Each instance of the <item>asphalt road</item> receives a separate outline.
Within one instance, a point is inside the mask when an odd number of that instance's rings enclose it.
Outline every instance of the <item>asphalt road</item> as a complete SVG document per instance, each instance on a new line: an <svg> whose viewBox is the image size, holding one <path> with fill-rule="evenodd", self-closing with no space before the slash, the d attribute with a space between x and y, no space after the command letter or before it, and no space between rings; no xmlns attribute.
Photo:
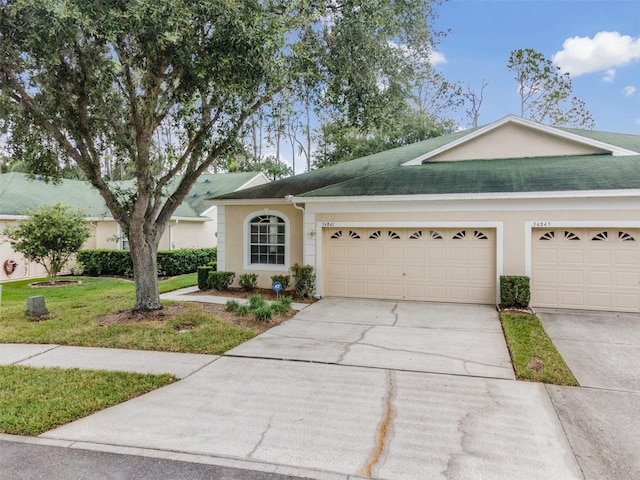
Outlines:
<svg viewBox="0 0 640 480"><path fill-rule="evenodd" d="M146 480L166 479L181 480L300 480L302 478L270 473L210 465L111 453L20 443L9 442L0 440L0 480L33 480L37 479L58 480Z"/></svg>

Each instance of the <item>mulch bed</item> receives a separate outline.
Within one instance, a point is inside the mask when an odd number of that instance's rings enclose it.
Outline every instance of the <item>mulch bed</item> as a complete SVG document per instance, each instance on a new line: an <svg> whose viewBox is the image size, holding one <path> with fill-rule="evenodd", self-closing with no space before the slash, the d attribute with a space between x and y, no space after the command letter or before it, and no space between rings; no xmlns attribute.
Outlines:
<svg viewBox="0 0 640 480"><path fill-rule="evenodd" d="M51 284L49 281L35 282L29 284L29 288L40 288L59 287L79 285L83 282L80 280L76 281L66 280L57 280L55 284Z"/></svg>
<svg viewBox="0 0 640 480"><path fill-rule="evenodd" d="M187 295L194 295L198 296L207 295L222 297L239 298L248 298L254 295L260 295L267 300L274 301L278 299L278 294L271 289L256 288L254 291L248 292L241 288L232 288L220 291L215 289L203 290L199 290ZM315 298L301 298L295 297L292 291L279 292L279 296L283 296L292 298L293 302L311 304L319 301Z"/></svg>

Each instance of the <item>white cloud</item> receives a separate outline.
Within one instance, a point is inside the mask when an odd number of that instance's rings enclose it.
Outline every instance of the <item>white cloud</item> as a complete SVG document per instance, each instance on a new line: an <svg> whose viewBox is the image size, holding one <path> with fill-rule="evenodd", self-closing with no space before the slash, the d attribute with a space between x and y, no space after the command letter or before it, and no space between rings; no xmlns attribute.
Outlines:
<svg viewBox="0 0 640 480"><path fill-rule="evenodd" d="M433 51L431 54L430 59L432 65L436 65L443 64L447 63L447 59L443 53L437 51Z"/></svg>
<svg viewBox="0 0 640 480"><path fill-rule="evenodd" d="M626 86L623 90L623 94L628 97L629 96L633 95L636 91L636 87L634 86Z"/></svg>
<svg viewBox="0 0 640 480"><path fill-rule="evenodd" d="M640 37L634 38L628 35L622 35L618 32L608 32L604 31L596 34L593 38L585 37L572 37L565 40L563 44L563 49L555 54L552 58L553 62L559 66L563 72L569 72L573 77L589 73L620 67L640 58Z"/></svg>
<svg viewBox="0 0 640 480"><path fill-rule="evenodd" d="M602 80L605 82L610 83L612 83L614 79L616 71L615 69L608 69L605 73L605 75Z"/></svg>

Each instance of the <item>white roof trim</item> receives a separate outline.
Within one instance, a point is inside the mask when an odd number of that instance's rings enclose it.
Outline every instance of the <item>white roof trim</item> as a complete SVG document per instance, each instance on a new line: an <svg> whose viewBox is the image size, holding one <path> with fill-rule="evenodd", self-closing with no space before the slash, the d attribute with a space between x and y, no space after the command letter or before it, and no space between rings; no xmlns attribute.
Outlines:
<svg viewBox="0 0 640 480"><path fill-rule="evenodd" d="M497 121L468 134L443 146L433 150L402 164L402 166L411 166L420 165L426 160L472 140L483 135L508 123L512 123L536 130L543 133L579 143L585 145L611 152L613 156L639 155L640 153L603 142L592 139L556 128L538 123L513 115L509 115Z"/></svg>
<svg viewBox="0 0 640 480"><path fill-rule="evenodd" d="M256 178L263 177L266 181L267 184L270 181L263 172L258 172L257 174L240 186L233 191L236 192L244 189L248 187L250 183L255 182ZM206 217L219 205L214 204L208 208L199 215L202 217ZM205 201L208 202L212 200L206 199Z"/></svg>
<svg viewBox="0 0 640 480"><path fill-rule="evenodd" d="M288 204L292 203L288 199L270 198L265 199L259 198L253 199L239 199L217 200L213 200L217 206L236 205L275 205ZM303 199L300 203L304 203Z"/></svg>
<svg viewBox="0 0 640 480"><path fill-rule="evenodd" d="M596 198L619 197L640 197L640 189L619 189L615 190L596 190L574 191L532 192L459 193L449 194L395 195L374 196L306 197L293 197L292 202L297 203L346 203L395 202L438 201L473 200L529 199L554 198Z"/></svg>

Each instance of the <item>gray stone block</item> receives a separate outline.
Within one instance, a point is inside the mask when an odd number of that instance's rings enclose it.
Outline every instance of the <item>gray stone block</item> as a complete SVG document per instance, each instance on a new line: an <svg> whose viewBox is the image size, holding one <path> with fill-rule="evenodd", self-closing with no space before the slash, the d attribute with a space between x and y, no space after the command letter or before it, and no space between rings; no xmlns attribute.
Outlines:
<svg viewBox="0 0 640 480"><path fill-rule="evenodd" d="M48 314L49 312L45 304L45 300L44 296L40 295L41 296L32 296L27 298L27 304L26 315L31 316L40 316Z"/></svg>

